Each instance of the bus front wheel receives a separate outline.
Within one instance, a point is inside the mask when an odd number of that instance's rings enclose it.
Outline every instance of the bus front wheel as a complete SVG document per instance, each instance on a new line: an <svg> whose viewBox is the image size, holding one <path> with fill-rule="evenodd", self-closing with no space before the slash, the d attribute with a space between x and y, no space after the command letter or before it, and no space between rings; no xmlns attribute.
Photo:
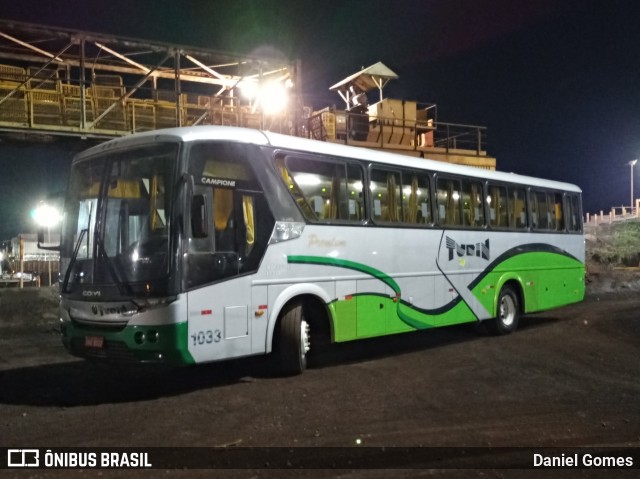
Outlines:
<svg viewBox="0 0 640 479"><path fill-rule="evenodd" d="M276 354L280 364L280 370L285 374L293 375L302 373L306 369L307 363L307 354L310 348L310 328L309 324L305 318L302 304L297 302L285 307L279 322Z"/></svg>
<svg viewBox="0 0 640 479"><path fill-rule="evenodd" d="M507 285L502 288L499 296L497 306L497 313L496 317L488 321L487 325L491 333L498 335L504 335L509 334L516 330L518 323L520 310L518 294L511 286Z"/></svg>

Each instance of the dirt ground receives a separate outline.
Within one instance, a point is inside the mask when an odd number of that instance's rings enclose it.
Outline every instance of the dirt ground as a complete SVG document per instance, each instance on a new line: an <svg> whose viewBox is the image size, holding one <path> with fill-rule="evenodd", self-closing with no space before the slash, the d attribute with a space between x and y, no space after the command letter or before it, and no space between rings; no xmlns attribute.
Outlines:
<svg viewBox="0 0 640 479"><path fill-rule="evenodd" d="M324 447L409 446L553 447L564 448L590 446L640 447L640 272L633 270L616 271L590 267L587 299L583 303L523 318L517 333L506 337L491 337L472 326L455 327L331 346L318 358L314 367L298 377L278 377L262 357L182 369L123 368L87 362L68 356L58 336L55 290L49 289L0 289L0 447L149 447L153 446L314 447L321 456ZM422 469L384 470L365 469L297 471L255 469L203 471L73 471L73 477L227 477L250 478L279 477L561 477L625 477L635 477L634 470L482 470ZM0 477L69 477L69 471L0 470Z"/></svg>

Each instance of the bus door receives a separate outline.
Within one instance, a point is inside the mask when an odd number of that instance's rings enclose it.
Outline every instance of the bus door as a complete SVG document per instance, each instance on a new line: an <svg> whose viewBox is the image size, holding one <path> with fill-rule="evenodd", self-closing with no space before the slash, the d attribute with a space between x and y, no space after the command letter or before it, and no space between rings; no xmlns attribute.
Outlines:
<svg viewBox="0 0 640 479"><path fill-rule="evenodd" d="M256 246L256 207L259 202L256 194L238 189L196 185L191 203L190 226L185 263L185 277L188 301L188 330L189 350L196 361L206 361L248 355L252 353L251 324L252 299L251 275L243 274L251 270L255 259L253 253Z"/></svg>

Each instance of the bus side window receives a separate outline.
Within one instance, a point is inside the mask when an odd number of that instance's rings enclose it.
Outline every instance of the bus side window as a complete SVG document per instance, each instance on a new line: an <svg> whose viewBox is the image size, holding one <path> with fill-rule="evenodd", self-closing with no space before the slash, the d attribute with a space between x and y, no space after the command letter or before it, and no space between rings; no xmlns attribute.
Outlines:
<svg viewBox="0 0 640 479"><path fill-rule="evenodd" d="M364 180L362 168L354 164L347 164L347 190L346 194L347 204L346 208L347 214L344 219L347 219L355 221L361 221L364 217L364 199L363 188Z"/></svg>
<svg viewBox="0 0 640 479"><path fill-rule="evenodd" d="M532 191L532 224L534 229L541 230L548 230L551 217L549 208L547 204L547 193L543 191Z"/></svg>
<svg viewBox="0 0 640 479"><path fill-rule="evenodd" d="M490 223L491 227L506 228L509 226L507 211L508 213L507 190L505 186L493 185L489 184L489 194L487 198L487 202L489 207L490 219Z"/></svg>
<svg viewBox="0 0 640 479"><path fill-rule="evenodd" d="M439 221L440 225L446 226L451 225L455 226L462 224L461 205L460 199L461 195L460 180L445 178L437 178L437 192L436 196L438 207Z"/></svg>
<svg viewBox="0 0 640 479"><path fill-rule="evenodd" d="M462 200L464 224L467 226L477 227L481 227L485 225L484 208L482 199L483 195L483 191L482 184L477 181L473 181L465 179L462 183Z"/></svg>
<svg viewBox="0 0 640 479"><path fill-rule="evenodd" d="M320 161L314 159L294 157L276 158L276 167L303 214L309 221L358 220L362 219L362 187L363 177L362 170L358 167L340 160Z"/></svg>
<svg viewBox="0 0 640 479"><path fill-rule="evenodd" d="M432 218L430 200L430 196L429 177L423 173L411 172L406 171L402 173L402 177L403 219L403 223L425 225L432 223Z"/></svg>
<svg viewBox="0 0 640 479"><path fill-rule="evenodd" d="M554 193L550 195L550 204L553 208L552 214L554 217L555 231L564 231L565 227L564 212L563 202L563 198L561 193Z"/></svg>
<svg viewBox="0 0 640 479"><path fill-rule="evenodd" d="M375 222L398 223L402 221L402 198L400 174L394 171L372 169L371 174L370 189L370 193L373 200L373 218Z"/></svg>
<svg viewBox="0 0 640 479"><path fill-rule="evenodd" d="M571 232L581 232L582 228L581 224L582 218L579 205L579 196L574 194L567 194L566 197L567 212L566 215L568 223L568 230Z"/></svg>
<svg viewBox="0 0 640 479"><path fill-rule="evenodd" d="M525 188L519 188L511 187L510 190L511 195L509 205L509 227L516 229L527 229L527 218L526 195Z"/></svg>

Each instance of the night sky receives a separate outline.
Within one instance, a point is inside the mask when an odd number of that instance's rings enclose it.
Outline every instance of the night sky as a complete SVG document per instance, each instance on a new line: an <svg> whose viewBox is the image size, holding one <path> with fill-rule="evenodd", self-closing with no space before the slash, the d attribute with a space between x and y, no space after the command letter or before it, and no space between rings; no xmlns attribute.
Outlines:
<svg viewBox="0 0 640 479"><path fill-rule="evenodd" d="M498 169L574 183L582 187L584 210L593 212L630 202L630 160L640 157L640 0L462 0L278 1L114 0L104 1L68 0L61 2L0 0L2 18L247 54L265 48L282 52L287 58L302 60L305 103L320 107L334 104L342 108L342 100L327 88L361 68L381 60L401 77L386 88L385 96L438 104L439 121L488 126L488 152L497 158ZM76 142L47 145L0 144L0 240L32 228L26 212L9 212L18 204L26 204L43 192L51 193L63 188L71 154L84 146ZM640 197L640 163L635 170L636 197Z"/></svg>

